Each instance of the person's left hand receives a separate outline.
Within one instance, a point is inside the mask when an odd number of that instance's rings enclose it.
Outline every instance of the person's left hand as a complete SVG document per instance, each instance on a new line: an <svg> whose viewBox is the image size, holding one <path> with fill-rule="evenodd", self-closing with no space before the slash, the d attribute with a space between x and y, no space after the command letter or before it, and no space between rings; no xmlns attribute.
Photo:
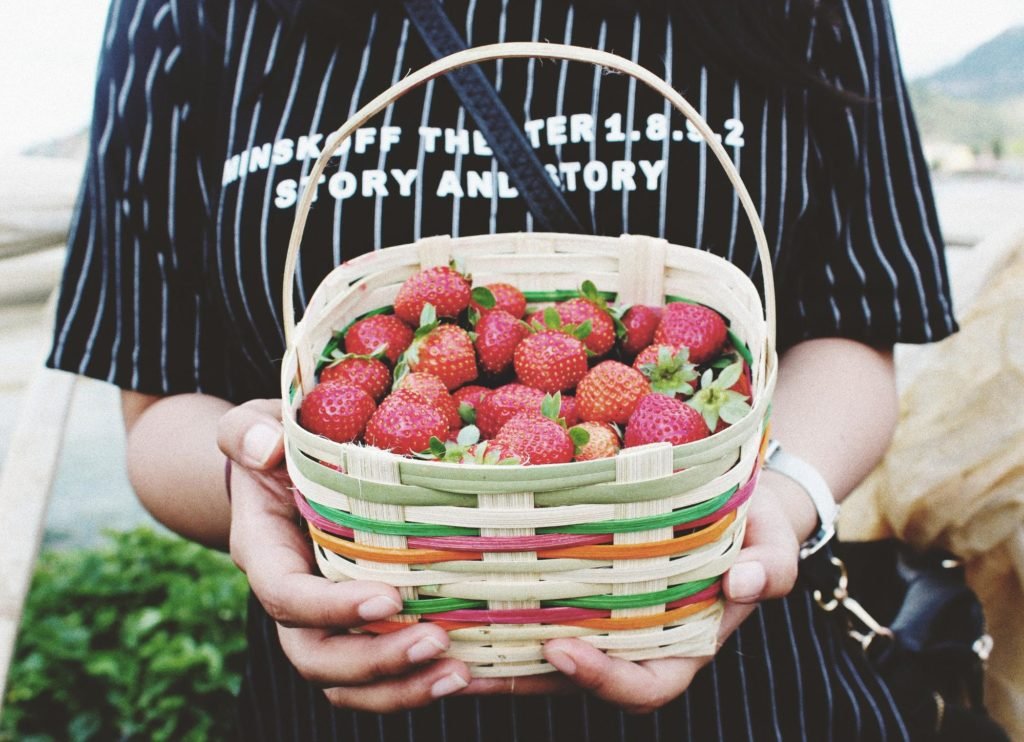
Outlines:
<svg viewBox="0 0 1024 742"><path fill-rule="evenodd" d="M553 639L544 644L544 657L561 673L515 678L476 678L459 694L549 694L584 690L631 713L650 713L686 691L699 669L711 662L714 656L660 659L635 662L611 657L580 639ZM783 597L791 591L796 580L799 543L785 506L772 490L762 484L751 501L743 546L734 565L724 577L723 588L727 601L718 635L718 647L736 630L762 600Z"/></svg>

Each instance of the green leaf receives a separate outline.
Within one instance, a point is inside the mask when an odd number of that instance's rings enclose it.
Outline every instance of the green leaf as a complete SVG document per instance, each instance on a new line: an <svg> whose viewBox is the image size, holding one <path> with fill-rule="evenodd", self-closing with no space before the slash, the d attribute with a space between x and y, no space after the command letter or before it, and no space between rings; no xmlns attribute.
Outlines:
<svg viewBox="0 0 1024 742"><path fill-rule="evenodd" d="M743 367L741 362L736 362L723 369L716 382L717 387L723 389L728 389L739 381L742 374Z"/></svg>
<svg viewBox="0 0 1024 742"><path fill-rule="evenodd" d="M467 425L460 430L457 437L457 443L462 446L470 446L480 441L480 430L474 425Z"/></svg>
<svg viewBox="0 0 1024 742"><path fill-rule="evenodd" d="M710 388L713 384L713 372L711 369L707 369L703 374L700 381L700 386L702 389L706 388Z"/></svg>
<svg viewBox="0 0 1024 742"><path fill-rule="evenodd" d="M562 328L562 320L557 310L553 307L546 307L543 312L543 323L548 329L559 330Z"/></svg>
<svg viewBox="0 0 1024 742"><path fill-rule="evenodd" d="M550 419L557 421L560 415L561 403L561 393L557 392L554 394L546 394L541 406L541 411L542 415Z"/></svg>
<svg viewBox="0 0 1024 742"><path fill-rule="evenodd" d="M482 315L479 310L472 306L470 306L467 311L467 319L469 323L470 327L475 327L478 323Z"/></svg>
<svg viewBox="0 0 1024 742"><path fill-rule="evenodd" d="M472 288L471 297L473 301L486 309L493 309L496 305L496 300L491 290L483 286Z"/></svg>
<svg viewBox="0 0 1024 742"><path fill-rule="evenodd" d="M590 434L586 429L576 426L569 429L568 433L577 451L589 442L590 438Z"/></svg>
<svg viewBox="0 0 1024 742"><path fill-rule="evenodd" d="M747 403L741 400L732 400L723 405L720 410L720 415L722 419L731 424L735 424L741 420L750 412L751 408Z"/></svg>
<svg viewBox="0 0 1024 742"><path fill-rule="evenodd" d="M464 401L459 404L458 410L460 417L464 423L471 424L475 424L476 420L476 412L475 407L467 402Z"/></svg>
<svg viewBox="0 0 1024 742"><path fill-rule="evenodd" d="M447 450L446 444L437 437L433 435L429 440L429 452L433 455L439 458L443 457Z"/></svg>
<svg viewBox="0 0 1024 742"><path fill-rule="evenodd" d="M425 303L421 311L419 324L421 328L437 323L437 316L435 307L429 303Z"/></svg>
<svg viewBox="0 0 1024 742"><path fill-rule="evenodd" d="M596 285L589 279L582 282L580 289L581 296L589 300L603 305L605 303L604 299L597 290Z"/></svg>
<svg viewBox="0 0 1024 742"><path fill-rule="evenodd" d="M573 336L580 340L584 340L592 333L592 321L588 319L573 328L572 333Z"/></svg>

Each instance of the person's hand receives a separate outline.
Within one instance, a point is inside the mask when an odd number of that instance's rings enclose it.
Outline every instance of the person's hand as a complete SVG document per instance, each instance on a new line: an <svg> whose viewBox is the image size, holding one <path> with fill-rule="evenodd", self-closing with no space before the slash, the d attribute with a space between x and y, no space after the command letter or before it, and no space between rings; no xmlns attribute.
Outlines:
<svg viewBox="0 0 1024 742"><path fill-rule="evenodd" d="M544 656L561 673L516 678L474 679L462 693L494 694L511 692L516 694L561 693L584 690L631 713L647 713L657 709L685 692L698 671L713 660L713 656L690 658L673 658L633 662L611 657L580 639L553 639L544 644ZM793 514L793 506L763 484L752 499L748 514L744 546L731 570L724 577L723 588L727 601L718 635L718 647L752 613L757 603L766 599L782 597L791 592L797 576L798 538L793 522L802 522L804 513ZM806 507L797 500L795 507Z"/></svg>
<svg viewBox="0 0 1024 742"><path fill-rule="evenodd" d="M403 604L397 590L380 582L358 581L335 583L317 575L311 544L302 535L283 459L283 442L279 400L254 400L231 410L219 421L218 444L232 462L232 505L230 551L233 560L246 575L257 598L277 624L281 647L303 678L322 687L331 704L368 711L387 712L421 706L466 687L470 677L466 664L452 659L435 660L450 646L446 631L425 621L384 636L347 635L344 630L399 613Z"/></svg>

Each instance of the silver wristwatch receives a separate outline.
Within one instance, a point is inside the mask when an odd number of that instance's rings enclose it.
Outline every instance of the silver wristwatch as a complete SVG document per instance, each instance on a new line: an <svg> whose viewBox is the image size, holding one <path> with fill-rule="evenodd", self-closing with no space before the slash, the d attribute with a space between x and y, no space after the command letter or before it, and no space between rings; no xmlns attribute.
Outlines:
<svg viewBox="0 0 1024 742"><path fill-rule="evenodd" d="M797 483L808 495L814 504L818 515L819 525L817 531L801 544L799 558L804 559L818 551L835 536L835 526L840 510L827 483L818 471L805 461L783 450L778 441L773 439L769 441L764 462L765 469L777 472Z"/></svg>

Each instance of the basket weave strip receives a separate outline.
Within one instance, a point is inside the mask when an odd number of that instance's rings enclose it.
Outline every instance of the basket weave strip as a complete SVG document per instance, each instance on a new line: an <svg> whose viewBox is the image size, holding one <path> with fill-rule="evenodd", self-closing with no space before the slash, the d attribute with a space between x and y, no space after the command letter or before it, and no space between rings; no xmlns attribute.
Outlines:
<svg viewBox="0 0 1024 742"><path fill-rule="evenodd" d="M738 524L734 523L721 541L696 549L654 568L649 567L610 569L612 561L555 559L543 560L521 570L531 569L538 574L538 583L555 582L561 595L584 595L610 592L612 584L659 577L682 581L720 575L729 567L742 543L737 537ZM465 597L477 585L490 585L486 579L493 576L493 566L479 562L445 562L442 569L421 569L416 565L399 581L394 573L386 575L395 584L420 587L422 594L428 586L433 586L433 594ZM381 580L381 573L348 560L321 547L316 550L318 565L324 575L335 581L352 579Z"/></svg>

